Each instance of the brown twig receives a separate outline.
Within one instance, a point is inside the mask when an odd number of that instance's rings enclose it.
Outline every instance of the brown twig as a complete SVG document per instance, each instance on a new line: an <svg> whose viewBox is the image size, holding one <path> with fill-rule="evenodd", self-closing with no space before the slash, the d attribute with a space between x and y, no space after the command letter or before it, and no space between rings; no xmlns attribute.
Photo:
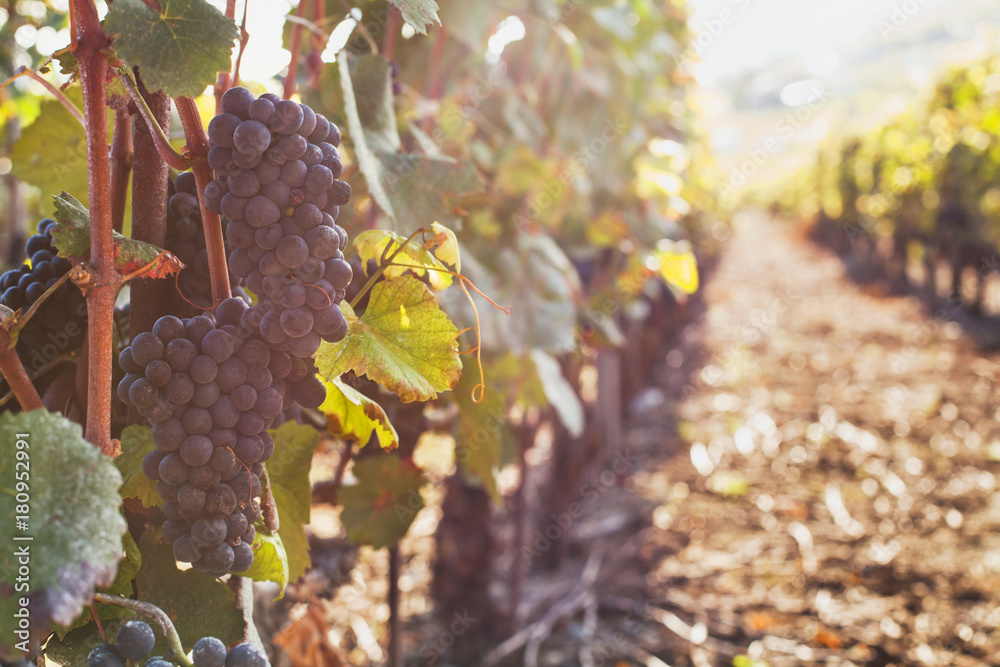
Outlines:
<svg viewBox="0 0 1000 667"><path fill-rule="evenodd" d="M233 71L231 78L231 86L239 85L240 77L240 69L244 53L249 39L249 35L246 28L249 0L244 5L244 10L240 27L240 41L239 48Z"/></svg>
<svg viewBox="0 0 1000 667"><path fill-rule="evenodd" d="M580 576L580 580L567 597L557 604L551 607L541 619L522 629L496 647L485 656L479 664L479 667L492 667L498 664L521 647L539 637L545 637L551 634L551 629L561 618L580 612L594 593L590 590L597 580L603 560L603 550L595 549L590 555Z"/></svg>
<svg viewBox="0 0 1000 667"><path fill-rule="evenodd" d="M220 216L207 208L204 196L205 189L214 177L208 163L201 159L193 168L196 183L209 263L210 280L214 304L231 296L226 254ZM208 139L196 103L191 98L177 97L175 104L183 126L188 147L194 156L200 158L207 156L209 149Z"/></svg>
<svg viewBox="0 0 1000 667"><path fill-rule="evenodd" d="M93 0L72 0L74 24L70 30L76 37L75 55L79 64L87 142L88 187L91 237L90 260L94 281L86 295L88 314L88 336L90 371L88 377L86 439L110 455L113 446L110 433L112 365L113 316L114 301L120 281L114 262L110 192L111 184L107 130L106 74L111 41L104 32Z"/></svg>
<svg viewBox="0 0 1000 667"><path fill-rule="evenodd" d="M399 543L395 542L389 549L389 569L388 580L389 588L387 598L390 613L389 624L388 659L388 667L402 667L401 637L400 600L401 595L399 583L401 571L401 563Z"/></svg>
<svg viewBox="0 0 1000 667"><path fill-rule="evenodd" d="M522 590L527 573L526 559L521 556L527 530L527 492L529 477L529 466L526 458L528 450L532 445L536 429L529 422L526 413L519 429L518 463L519 477L518 485L514 497L514 531L512 552L517 554L512 565L510 576L510 594L508 614L508 632L513 633L519 625Z"/></svg>
<svg viewBox="0 0 1000 667"><path fill-rule="evenodd" d="M260 477L262 493L261 504L261 510L265 525L271 533L277 533L280 528L280 522L274 498L266 465L262 465L262 472Z"/></svg>
<svg viewBox="0 0 1000 667"><path fill-rule="evenodd" d="M0 83L0 89L5 87L18 78L22 76L26 76L41 84L50 93L83 125L85 124L83 113L67 98L61 90L49 82L36 72L24 66L20 66L12 76L2 83Z"/></svg>
<svg viewBox="0 0 1000 667"><path fill-rule="evenodd" d="M114 132L111 150L111 176L112 224L115 231L122 233L129 178L132 168L133 143L132 136L132 118L124 111L116 109L115 116Z"/></svg>
<svg viewBox="0 0 1000 667"><path fill-rule="evenodd" d="M140 114L149 128L156 147L162 159L173 168L182 171L189 169L195 161L181 155L174 150L162 126L150 108L140 92L132 72L128 67L123 65L115 70Z"/></svg>
<svg viewBox="0 0 1000 667"><path fill-rule="evenodd" d="M447 44L447 32L445 28L439 27L437 32L430 56L430 61L428 67L428 77L425 84L425 96L429 99L439 99L441 95L443 87L443 78L441 74L441 64L445 48Z"/></svg>
<svg viewBox="0 0 1000 667"><path fill-rule="evenodd" d="M382 51L386 59L390 61L394 60L395 49L398 38L401 32L402 14L398 9L391 5L389 5L390 18L386 28L386 33L384 38Z"/></svg>
<svg viewBox="0 0 1000 667"><path fill-rule="evenodd" d="M317 482L312 489L312 503L327 503L333 505L337 504L338 492L348 465L352 459L354 453L353 442L345 440L335 473L332 479L324 482Z"/></svg>
<svg viewBox="0 0 1000 667"><path fill-rule="evenodd" d="M309 56L306 61L309 71L310 85L315 89L319 84L319 77L322 71L322 65L321 54L325 45L324 35L321 33L313 32L311 36L311 47ZM312 20L314 25L318 26L323 24L325 20L326 0L313 0L313 13Z"/></svg>
<svg viewBox="0 0 1000 667"><path fill-rule="evenodd" d="M22 409L26 412L43 407L42 401L37 391L31 382L6 329L0 326L0 373L7 382Z"/></svg>
<svg viewBox="0 0 1000 667"><path fill-rule="evenodd" d="M302 24L299 22L294 22L292 28L292 32L289 49L291 53L291 58L283 85L283 99L290 99L295 92L298 63L301 56ZM304 20L306 11L308 4L307 0L300 0L299 4L297 8L296 15L299 19Z"/></svg>

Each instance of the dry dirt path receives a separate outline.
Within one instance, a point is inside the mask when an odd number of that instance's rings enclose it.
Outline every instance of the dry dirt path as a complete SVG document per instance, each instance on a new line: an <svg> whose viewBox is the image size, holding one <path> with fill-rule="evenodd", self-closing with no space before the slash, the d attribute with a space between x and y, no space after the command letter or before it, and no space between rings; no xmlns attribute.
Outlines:
<svg viewBox="0 0 1000 667"><path fill-rule="evenodd" d="M663 623L676 626L661 633L658 646L645 645L673 666L731 664L734 652L765 659L769 665L1000 665L1000 462L1000 398L998 357L980 352L955 324L933 319L914 298L873 298L846 278L841 260L805 240L790 226L755 212L737 217L733 235L704 294L706 316L683 333L684 343L667 357L668 385L688 379L676 408L678 440L666 445L675 455L635 477L634 491L648 502L653 524L647 581ZM641 414L633 438L648 443L657 429L643 429ZM735 664L756 664L745 657Z"/></svg>

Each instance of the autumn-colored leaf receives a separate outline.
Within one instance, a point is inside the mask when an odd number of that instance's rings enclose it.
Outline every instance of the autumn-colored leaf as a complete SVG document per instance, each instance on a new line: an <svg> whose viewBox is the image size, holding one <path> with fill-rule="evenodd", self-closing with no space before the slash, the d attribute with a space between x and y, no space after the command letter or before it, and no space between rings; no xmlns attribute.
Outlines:
<svg viewBox="0 0 1000 667"><path fill-rule="evenodd" d="M113 250L116 269L119 274L131 278L140 277L156 279L171 276L186 266L174 255L151 244L133 240L113 231ZM88 209L71 195L64 192L54 198L56 210L54 217L58 223L51 230L53 241L61 257L80 259L88 257L90 248L90 222Z"/></svg>

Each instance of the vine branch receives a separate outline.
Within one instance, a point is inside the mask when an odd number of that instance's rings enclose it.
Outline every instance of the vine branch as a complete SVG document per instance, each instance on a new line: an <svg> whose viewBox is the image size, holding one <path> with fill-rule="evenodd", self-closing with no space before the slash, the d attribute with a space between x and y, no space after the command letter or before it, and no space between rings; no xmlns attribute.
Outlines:
<svg viewBox="0 0 1000 667"><path fill-rule="evenodd" d="M129 180L132 168L133 145L132 134L132 119L124 110L116 110L113 140L111 148L111 157L113 161L111 167L111 182L112 224L115 231L122 233Z"/></svg>
<svg viewBox="0 0 1000 667"><path fill-rule="evenodd" d="M301 55L301 49L302 31L303 27L300 21L293 22L291 39L289 49L291 53L291 59L288 66L288 70L283 83L283 99L288 99L294 94L296 86L296 79L298 63ZM300 0L296 13L296 17L301 21L305 21L305 16L308 3L306 0Z"/></svg>
<svg viewBox="0 0 1000 667"><path fill-rule="evenodd" d="M165 245L166 233L168 168L157 147L155 134L148 123L136 123L134 127L134 170L132 186L132 238L161 248ZM130 330L134 332L150 331L163 309L162 305L167 295L168 283L158 280L138 280L131 285L129 318ZM157 126L165 125L169 121L170 99L163 93L150 93L137 81L138 91ZM135 407L130 407L130 421L138 421L139 415Z"/></svg>
<svg viewBox="0 0 1000 667"><path fill-rule="evenodd" d="M112 368L113 312L115 297L120 280L114 265L111 204L111 179L107 130L106 77L111 41L104 33L94 0L72 0L71 34L75 36L74 53L78 61L83 95L86 136L91 246L91 264L94 276L93 286L87 291L89 360L86 438L108 455L114 450L110 434Z"/></svg>

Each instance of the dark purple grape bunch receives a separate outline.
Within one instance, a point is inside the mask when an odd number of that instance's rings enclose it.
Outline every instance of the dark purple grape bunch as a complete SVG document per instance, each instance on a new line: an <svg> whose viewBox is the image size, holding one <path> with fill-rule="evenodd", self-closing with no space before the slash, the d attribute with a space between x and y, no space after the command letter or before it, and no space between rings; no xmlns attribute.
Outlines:
<svg viewBox="0 0 1000 667"><path fill-rule="evenodd" d="M120 400L135 407L150 423L156 450L146 455L142 471L157 483L167 521L163 525L163 537L172 544L176 560L192 563L195 569L216 575L247 570L253 561L254 522L259 518L262 464L273 454L274 441L266 431L283 408L286 383L288 356L272 358L271 350L261 340L247 337L239 324L248 306L242 299L230 298L220 303L215 312L216 321L205 315L183 320L170 315L158 319L151 332L138 334L120 355L120 364L127 374L117 388Z"/></svg>
<svg viewBox="0 0 1000 667"><path fill-rule="evenodd" d="M258 296L258 302L250 311L244 324L257 332L274 350L287 352L294 358L307 359L316 353L322 339L333 343L345 337L348 326L339 306L352 277L351 265L342 258L348 235L335 221L341 206L350 201L350 185L338 179L344 173L338 148L341 137L338 127L306 106L267 93L256 99L245 87L229 89L222 98L222 112L209 123L208 134L211 147L208 160L217 177L205 190L206 205L223 215L227 240L233 249L229 258L231 270Z"/></svg>
<svg viewBox="0 0 1000 667"><path fill-rule="evenodd" d="M209 262L194 176L192 172L182 172L170 183L166 236L164 248L172 253L186 265L180 272L177 278L178 295L174 294L176 303L172 304L171 312L189 314L193 309L191 303L202 310L211 307L212 301ZM241 293L239 287L240 279L230 270L230 289L235 294Z"/></svg>
<svg viewBox="0 0 1000 667"><path fill-rule="evenodd" d="M76 286L66 281L40 307L21 331L16 350L31 375L35 374L60 355L73 351L80 346L87 328L86 304L84 296ZM58 223L51 219L42 219L37 226L37 233L29 238L25 246L25 253L31 262L3 273L0 277L0 303L16 311L20 309L27 310L51 287L72 268L71 261L58 256L58 251L53 244L51 229Z"/></svg>
<svg viewBox="0 0 1000 667"><path fill-rule="evenodd" d="M87 667L123 667L135 664L144 659L143 666L148 667L174 667L174 662L159 656L148 657L155 645L155 635L149 624L139 620L129 620L121 626L116 635L114 643L104 643L95 647L88 656ZM213 637L203 637L196 642L189 657L194 667L269 667L270 663L265 653L259 646L247 642L241 643L229 648L220 639Z"/></svg>

